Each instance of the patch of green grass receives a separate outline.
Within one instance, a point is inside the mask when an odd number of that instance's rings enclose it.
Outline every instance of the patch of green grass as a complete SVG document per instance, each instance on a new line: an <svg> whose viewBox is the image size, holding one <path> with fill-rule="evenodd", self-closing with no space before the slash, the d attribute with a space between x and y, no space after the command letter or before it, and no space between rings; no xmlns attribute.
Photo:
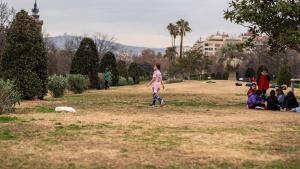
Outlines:
<svg viewBox="0 0 300 169"><path fill-rule="evenodd" d="M34 108L34 112L41 113L52 113L56 111L52 108L45 106L38 106Z"/></svg>
<svg viewBox="0 0 300 169"><path fill-rule="evenodd" d="M19 119L16 117L4 116L0 116L0 123L6 123L15 122Z"/></svg>
<svg viewBox="0 0 300 169"><path fill-rule="evenodd" d="M5 129L7 130L1 131L0 132L0 140L12 140L16 138L16 137L13 132L10 132L12 131Z"/></svg>
<svg viewBox="0 0 300 169"><path fill-rule="evenodd" d="M296 159L294 160L284 161L280 160L276 160L271 162L267 164L262 168L267 169L300 169L300 159Z"/></svg>

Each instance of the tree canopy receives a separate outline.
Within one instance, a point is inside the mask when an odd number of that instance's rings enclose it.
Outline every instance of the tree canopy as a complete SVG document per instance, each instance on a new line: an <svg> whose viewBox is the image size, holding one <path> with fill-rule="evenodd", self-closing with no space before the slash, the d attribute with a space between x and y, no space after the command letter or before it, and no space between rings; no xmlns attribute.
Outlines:
<svg viewBox="0 0 300 169"><path fill-rule="evenodd" d="M86 75L88 76L90 80L90 84L92 88L96 88L97 87L98 79L98 67L99 59L97 49L95 44L93 40L89 38L84 38L81 42L79 47L74 56L71 67L71 74L79 74Z"/></svg>
<svg viewBox="0 0 300 169"><path fill-rule="evenodd" d="M229 8L225 11L224 15L225 19L230 21L244 26L248 28L253 33L253 37L260 34L265 34L269 36L269 44L273 50L278 51L283 50L287 48L293 49L300 52L300 0L232 0L229 5Z"/></svg>
<svg viewBox="0 0 300 169"><path fill-rule="evenodd" d="M3 74L4 79L8 79L13 80L17 88L20 92L22 94L22 98L27 99L33 99L34 97L38 97L41 99L48 93L47 86L48 77L47 66L47 54L45 46L40 28L32 17L30 17L26 11L22 10L23 11L18 12L10 27L7 31L6 40L6 44L2 59L1 60L1 67Z"/></svg>

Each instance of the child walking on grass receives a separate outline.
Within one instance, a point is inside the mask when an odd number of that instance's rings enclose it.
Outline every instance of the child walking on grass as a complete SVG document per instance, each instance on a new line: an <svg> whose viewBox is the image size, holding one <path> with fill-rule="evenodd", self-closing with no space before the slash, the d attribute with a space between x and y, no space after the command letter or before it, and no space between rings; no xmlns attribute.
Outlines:
<svg viewBox="0 0 300 169"><path fill-rule="evenodd" d="M151 104L150 105L150 106L155 107L156 103L157 100L159 102L161 107L164 106L164 100L158 95L160 90L160 86L162 86L164 90L164 87L165 89L164 84L162 79L162 75L160 71L160 66L159 64L155 64L153 67L154 70L152 79L148 85L148 86L152 86L152 92L153 100Z"/></svg>

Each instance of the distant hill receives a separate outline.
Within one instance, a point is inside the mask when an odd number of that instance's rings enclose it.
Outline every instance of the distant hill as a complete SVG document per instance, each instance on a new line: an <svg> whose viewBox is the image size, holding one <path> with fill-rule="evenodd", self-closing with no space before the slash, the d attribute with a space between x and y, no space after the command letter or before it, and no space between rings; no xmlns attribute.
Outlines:
<svg viewBox="0 0 300 169"><path fill-rule="evenodd" d="M117 51L122 52L126 52L134 54L140 54L143 50L147 49L151 49L157 52L165 53L165 48L155 48L141 47L126 45L115 42L114 45L117 50ZM54 43L58 48L64 48L65 44L66 41L74 38L75 37L70 35L64 34L66 35L50 37L48 39Z"/></svg>

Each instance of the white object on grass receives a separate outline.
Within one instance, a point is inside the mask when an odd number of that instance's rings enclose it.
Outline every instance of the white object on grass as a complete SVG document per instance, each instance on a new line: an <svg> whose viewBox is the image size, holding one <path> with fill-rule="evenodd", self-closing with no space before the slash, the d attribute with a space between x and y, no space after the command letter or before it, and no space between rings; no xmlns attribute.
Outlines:
<svg viewBox="0 0 300 169"><path fill-rule="evenodd" d="M76 111L74 108L70 107L56 107L55 110L57 112L68 112L75 113Z"/></svg>

